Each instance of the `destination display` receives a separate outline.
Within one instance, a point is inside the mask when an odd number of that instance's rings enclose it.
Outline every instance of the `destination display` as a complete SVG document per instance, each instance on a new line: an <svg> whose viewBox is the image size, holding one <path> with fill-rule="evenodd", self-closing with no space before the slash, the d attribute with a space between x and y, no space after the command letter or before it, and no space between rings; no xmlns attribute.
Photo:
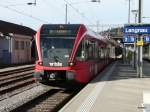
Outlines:
<svg viewBox="0 0 150 112"><path fill-rule="evenodd" d="M65 37L63 36L70 37L75 37L77 34L79 27L80 26L72 26L68 27L65 25L49 25L51 26L47 26L41 29L41 37L43 35L44 37L44 35L52 37L62 37L60 36Z"/></svg>

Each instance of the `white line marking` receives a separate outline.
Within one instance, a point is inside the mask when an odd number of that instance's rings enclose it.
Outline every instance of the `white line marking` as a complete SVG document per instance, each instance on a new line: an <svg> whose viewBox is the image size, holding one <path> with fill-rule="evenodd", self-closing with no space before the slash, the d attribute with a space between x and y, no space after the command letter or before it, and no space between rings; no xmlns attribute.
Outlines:
<svg viewBox="0 0 150 112"><path fill-rule="evenodd" d="M98 82L98 83L89 95L84 101L81 105L77 110L77 112L90 112L91 109L98 96L104 87L104 85L107 83L104 81L102 82ZM107 80L108 78L112 73L116 65L116 62L115 65L111 68L109 72L107 72L105 76L104 75L103 80Z"/></svg>
<svg viewBox="0 0 150 112"><path fill-rule="evenodd" d="M143 92L143 102L142 106L143 108L143 112L150 112L150 91L147 91Z"/></svg>

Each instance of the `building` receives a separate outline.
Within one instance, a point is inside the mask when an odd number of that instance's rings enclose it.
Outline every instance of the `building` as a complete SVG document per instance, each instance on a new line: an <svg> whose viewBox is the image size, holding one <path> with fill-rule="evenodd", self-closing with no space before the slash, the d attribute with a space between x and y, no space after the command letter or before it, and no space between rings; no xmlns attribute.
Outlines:
<svg viewBox="0 0 150 112"><path fill-rule="evenodd" d="M7 22L3 21L0 20L0 64L14 64L27 63L32 61L31 52L31 44L34 36L36 32L33 29L23 26L12 23Z"/></svg>

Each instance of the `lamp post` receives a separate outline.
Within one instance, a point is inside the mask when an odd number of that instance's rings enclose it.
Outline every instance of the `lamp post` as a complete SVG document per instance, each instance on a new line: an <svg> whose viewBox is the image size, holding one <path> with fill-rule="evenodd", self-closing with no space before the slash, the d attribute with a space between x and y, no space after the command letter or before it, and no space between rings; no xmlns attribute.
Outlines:
<svg viewBox="0 0 150 112"><path fill-rule="evenodd" d="M91 0L91 2L99 2L100 4L100 0Z"/></svg>
<svg viewBox="0 0 150 112"><path fill-rule="evenodd" d="M67 24L68 14L68 5L66 3L65 10L65 24Z"/></svg>
<svg viewBox="0 0 150 112"><path fill-rule="evenodd" d="M145 16L141 18L146 19L150 18L150 17L145 17Z"/></svg>
<svg viewBox="0 0 150 112"><path fill-rule="evenodd" d="M137 23L138 11L139 10L131 10L131 11L135 16L134 21L135 25Z"/></svg>
<svg viewBox="0 0 150 112"><path fill-rule="evenodd" d="M131 8L130 10L131 4L131 0L129 0L128 13L128 25L130 22L130 12Z"/></svg>
<svg viewBox="0 0 150 112"><path fill-rule="evenodd" d="M28 2L27 5L36 5L36 0L33 1L35 2Z"/></svg>

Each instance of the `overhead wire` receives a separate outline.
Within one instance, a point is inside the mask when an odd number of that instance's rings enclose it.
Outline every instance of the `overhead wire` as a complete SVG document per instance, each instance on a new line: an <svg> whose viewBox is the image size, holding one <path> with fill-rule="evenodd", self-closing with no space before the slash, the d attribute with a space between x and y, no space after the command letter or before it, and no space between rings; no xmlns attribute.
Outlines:
<svg viewBox="0 0 150 112"><path fill-rule="evenodd" d="M72 6L72 10L73 8L81 17L85 19L91 24L92 24L94 23L90 21L89 18L88 18L76 8L69 2L66 0L63 1L66 2L71 8Z"/></svg>
<svg viewBox="0 0 150 112"><path fill-rule="evenodd" d="M22 11L18 11L17 9L12 8L8 6L5 6L0 4L0 7L5 8L12 11L22 15L25 16L26 16L35 20L46 23L50 23L49 22L41 19L37 17L35 17Z"/></svg>
<svg viewBox="0 0 150 112"><path fill-rule="evenodd" d="M41 19L37 17L35 17L22 11L18 11L17 9L11 8L11 6L24 5L22 4L16 4L6 5L8 6L2 5L0 3L0 7L5 8L12 11L22 15L25 16L26 16L35 20L46 23L50 23L49 22ZM78 13L81 17L85 19L91 24L94 24L88 19L90 18L88 18L76 8L69 2L66 0L64 0L70 7L76 11L76 13Z"/></svg>

